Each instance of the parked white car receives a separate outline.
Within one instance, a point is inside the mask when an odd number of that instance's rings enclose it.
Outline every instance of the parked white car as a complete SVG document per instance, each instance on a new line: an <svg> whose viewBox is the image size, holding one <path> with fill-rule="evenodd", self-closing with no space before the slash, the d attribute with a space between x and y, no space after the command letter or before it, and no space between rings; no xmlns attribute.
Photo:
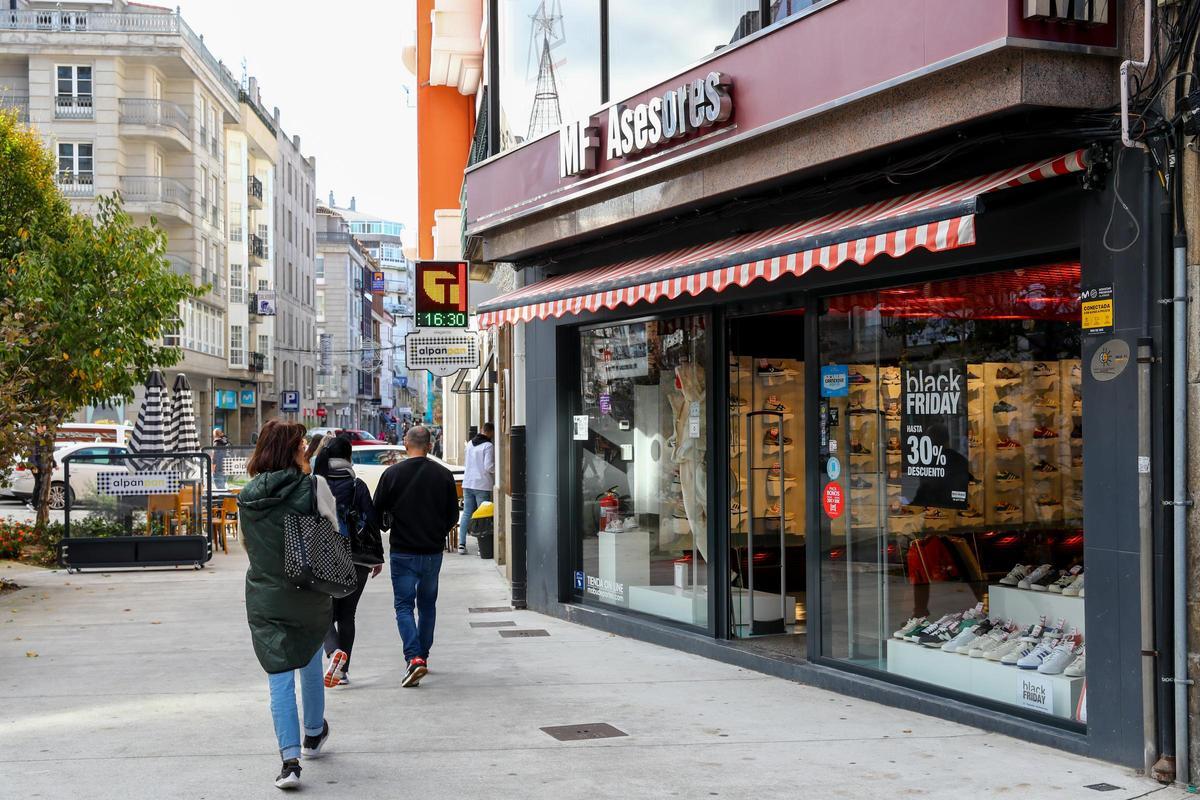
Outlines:
<svg viewBox="0 0 1200 800"><path fill-rule="evenodd" d="M54 458L56 466L52 474L50 494L50 508L57 510L65 508L68 495L62 459L69 455L88 456L86 460L72 461L70 472L70 488L72 504L86 501L96 496L96 475L101 472L128 471L127 462L123 459L110 459L109 457L129 454L128 448L111 444L97 444L85 442L61 443L55 445ZM21 500L28 501L32 499L34 487L34 476L29 470L17 468L9 492Z"/></svg>
<svg viewBox="0 0 1200 800"><path fill-rule="evenodd" d="M380 477L387 468L407 458L406 448L399 445L355 445L352 450L352 461L357 477L363 480L373 497ZM464 468L455 466L430 455L431 460L442 465L451 471L457 483L461 485Z"/></svg>

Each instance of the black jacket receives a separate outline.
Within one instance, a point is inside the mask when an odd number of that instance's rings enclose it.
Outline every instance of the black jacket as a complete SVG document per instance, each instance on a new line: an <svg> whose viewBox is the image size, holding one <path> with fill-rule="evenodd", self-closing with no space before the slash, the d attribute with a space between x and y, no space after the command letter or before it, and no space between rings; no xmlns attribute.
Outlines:
<svg viewBox="0 0 1200 800"><path fill-rule="evenodd" d="M390 548L393 553L433 554L443 552L447 534L458 520L459 512L458 498L455 481L451 472L439 464L424 457L412 457L390 467L381 476L374 498L376 521L380 528L387 529L384 514L390 514Z"/></svg>
<svg viewBox="0 0 1200 800"><path fill-rule="evenodd" d="M351 468L333 465L325 478L336 501L339 518L355 524L348 524L352 546L353 563L365 566L372 566L384 563L382 540L369 490L363 481L355 476Z"/></svg>

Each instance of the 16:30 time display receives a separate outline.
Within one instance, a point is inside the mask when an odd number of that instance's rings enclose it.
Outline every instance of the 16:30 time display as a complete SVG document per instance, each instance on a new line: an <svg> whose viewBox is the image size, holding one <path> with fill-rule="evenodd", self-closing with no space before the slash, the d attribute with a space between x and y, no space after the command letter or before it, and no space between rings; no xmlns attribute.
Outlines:
<svg viewBox="0 0 1200 800"><path fill-rule="evenodd" d="M418 328L466 328L468 323L466 312L449 311L451 312L418 312L415 316L415 323Z"/></svg>

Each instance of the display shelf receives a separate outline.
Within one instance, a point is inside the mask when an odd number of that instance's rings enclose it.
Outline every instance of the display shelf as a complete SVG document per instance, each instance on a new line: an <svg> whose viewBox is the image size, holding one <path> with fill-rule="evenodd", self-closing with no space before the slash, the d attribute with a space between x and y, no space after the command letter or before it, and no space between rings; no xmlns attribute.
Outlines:
<svg viewBox="0 0 1200 800"><path fill-rule="evenodd" d="M599 560L598 575L600 579L629 586L649 583L649 574L651 543L651 533L646 530L637 529L629 531L613 532L603 531L598 534L599 541L598 554Z"/></svg>
<svg viewBox="0 0 1200 800"><path fill-rule="evenodd" d="M707 609L707 587L681 588L674 586L627 586L628 605L630 609L688 624L694 624L697 609ZM760 621L778 620L780 611L780 595L768 592L754 591L753 618ZM735 620L750 619L750 596L748 590L732 587L730 591ZM791 623L796 617L796 600L789 596L785 607L785 620Z"/></svg>
<svg viewBox="0 0 1200 800"><path fill-rule="evenodd" d="M1045 713L1068 719L1073 718L1085 678L1072 678L1061 675L1046 675L1014 666L925 647L914 643L891 639L886 644L887 672L942 687L1014 705L1041 710ZM1029 701L1044 696L1044 705Z"/></svg>
<svg viewBox="0 0 1200 800"><path fill-rule="evenodd" d="M1085 633L1085 598L1049 592L1041 592L994 584L989 587L989 615L993 618L1012 620L1023 626L1035 623L1043 615L1052 623L1060 618L1065 620L1068 627L1077 627L1081 634Z"/></svg>

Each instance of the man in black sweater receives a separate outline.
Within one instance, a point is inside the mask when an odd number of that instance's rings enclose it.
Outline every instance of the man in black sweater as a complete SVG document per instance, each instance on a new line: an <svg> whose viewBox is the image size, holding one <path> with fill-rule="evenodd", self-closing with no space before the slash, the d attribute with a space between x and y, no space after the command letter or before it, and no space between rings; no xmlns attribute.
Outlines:
<svg viewBox="0 0 1200 800"><path fill-rule="evenodd" d="M407 459L388 468L381 477L374 498L375 512L380 529L390 529L390 566L397 623L408 667L401 686L414 688L427 673L427 663L434 636L438 582L446 536L457 520L459 511L457 491L452 473L440 464L429 459L430 433L424 426L413 426L405 436Z"/></svg>

